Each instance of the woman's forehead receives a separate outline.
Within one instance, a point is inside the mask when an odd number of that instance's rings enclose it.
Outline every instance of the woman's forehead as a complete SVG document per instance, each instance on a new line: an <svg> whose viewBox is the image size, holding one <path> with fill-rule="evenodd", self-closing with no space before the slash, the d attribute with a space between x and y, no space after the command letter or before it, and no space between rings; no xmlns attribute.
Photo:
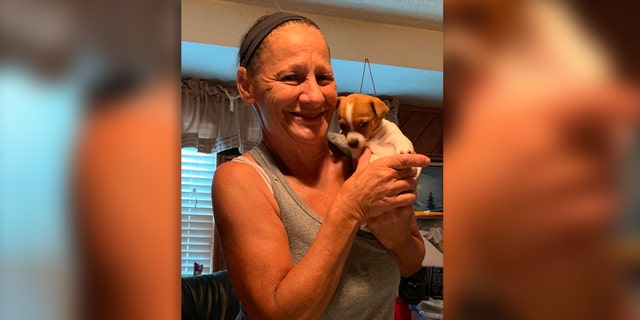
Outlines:
<svg viewBox="0 0 640 320"><path fill-rule="evenodd" d="M260 73L266 70L270 70L270 73L285 69L290 70L296 69L297 65L299 70L308 71L311 62L314 66L312 68L320 72L331 72L331 65L329 49L321 32L317 29L311 26L291 23L283 26L273 31L263 42L259 54L256 58L258 62L258 68L255 70Z"/></svg>
<svg viewBox="0 0 640 320"><path fill-rule="evenodd" d="M271 47L277 50L279 46L288 45L312 45L317 46L323 49L328 49L325 39L321 32L313 26L293 22L282 26L276 29L269 34L263 43L263 45Z"/></svg>

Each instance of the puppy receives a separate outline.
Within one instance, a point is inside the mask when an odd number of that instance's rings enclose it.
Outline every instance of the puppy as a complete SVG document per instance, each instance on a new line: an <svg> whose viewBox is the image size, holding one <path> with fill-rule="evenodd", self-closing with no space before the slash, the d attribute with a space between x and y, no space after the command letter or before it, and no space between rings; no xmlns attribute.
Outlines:
<svg viewBox="0 0 640 320"><path fill-rule="evenodd" d="M372 151L371 161L382 157L396 154L413 153L415 152L411 142L393 122L383 119L390 109L381 99L369 95L359 94L352 94L338 99L337 107L338 121L341 131L345 138L347 144L350 149L355 164L366 146ZM421 168L417 168L419 177Z"/></svg>

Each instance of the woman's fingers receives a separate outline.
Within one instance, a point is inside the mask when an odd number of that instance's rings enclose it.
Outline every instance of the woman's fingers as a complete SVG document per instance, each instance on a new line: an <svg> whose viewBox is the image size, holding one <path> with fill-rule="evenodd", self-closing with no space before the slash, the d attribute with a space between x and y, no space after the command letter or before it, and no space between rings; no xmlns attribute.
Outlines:
<svg viewBox="0 0 640 320"><path fill-rule="evenodd" d="M414 189L414 191L410 191L402 193L397 195L395 199L395 203L394 208L408 205L412 205L415 201L417 197L417 194Z"/></svg>
<svg viewBox="0 0 640 320"><path fill-rule="evenodd" d="M415 192L417 185L417 180L414 175L410 176L396 180L395 183L391 184L390 189L391 187L390 193L397 195L402 193L411 192Z"/></svg>
<svg viewBox="0 0 640 320"><path fill-rule="evenodd" d="M417 174L417 167L410 167L408 168L397 170L397 173L398 179L415 178L416 178Z"/></svg>
<svg viewBox="0 0 640 320"><path fill-rule="evenodd" d="M365 147L358 161L356 169L356 172L362 170L369 164L371 157L372 154L370 149Z"/></svg>
<svg viewBox="0 0 640 320"><path fill-rule="evenodd" d="M381 161L382 164L388 167L398 170L410 168L420 167L424 167L429 166L430 160L427 156L420 154L399 154L381 158L376 161Z"/></svg>
<svg viewBox="0 0 640 320"><path fill-rule="evenodd" d="M383 212L402 206L411 205L415 202L417 195L416 189L417 181L412 175L412 177L390 181L385 185L380 197L378 198L379 202L372 202L372 207L377 207L376 210L369 210L368 217L373 217Z"/></svg>

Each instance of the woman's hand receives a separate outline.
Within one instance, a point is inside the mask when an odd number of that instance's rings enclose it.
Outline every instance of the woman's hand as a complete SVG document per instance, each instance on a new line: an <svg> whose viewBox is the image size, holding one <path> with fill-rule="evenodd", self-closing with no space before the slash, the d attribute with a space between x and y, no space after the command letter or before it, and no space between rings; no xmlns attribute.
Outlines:
<svg viewBox="0 0 640 320"><path fill-rule="evenodd" d="M396 262L402 276L410 276L418 271L424 256L424 243L419 232L412 205L416 201L417 171L416 167L423 167L428 165L430 161L428 157L418 154L402 154L385 157L370 162L371 151L366 148L359 159L356 171L343 185L336 199L335 203L339 205L343 212L349 214L361 224L366 221L368 227L381 244L390 254Z"/></svg>
<svg viewBox="0 0 640 320"><path fill-rule="evenodd" d="M411 205L415 202L417 181L416 176L416 167L423 167L428 165L430 161L428 157L418 154L402 154L381 158L370 163L371 151L366 148L360 158L355 172L342 186L335 203L341 207L343 212L361 223L376 216L399 207Z"/></svg>
<svg viewBox="0 0 640 320"><path fill-rule="evenodd" d="M424 242L418 228L412 204L407 206L399 207L367 220L367 226L385 249L392 255L398 266L402 276L407 277L416 273L421 266L425 251Z"/></svg>
<svg viewBox="0 0 640 320"><path fill-rule="evenodd" d="M392 250L403 246L411 235L410 231L415 221L415 216L414 211L411 205L399 207L367 220L367 227L385 248Z"/></svg>

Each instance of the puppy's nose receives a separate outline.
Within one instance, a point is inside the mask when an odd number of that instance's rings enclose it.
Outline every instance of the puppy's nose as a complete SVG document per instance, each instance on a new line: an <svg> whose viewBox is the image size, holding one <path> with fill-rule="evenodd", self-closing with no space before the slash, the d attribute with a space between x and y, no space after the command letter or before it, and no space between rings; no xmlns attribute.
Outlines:
<svg viewBox="0 0 640 320"><path fill-rule="evenodd" d="M348 143L349 147L352 148L356 148L360 145L359 144L358 140L354 140L356 139L352 140L349 140Z"/></svg>

